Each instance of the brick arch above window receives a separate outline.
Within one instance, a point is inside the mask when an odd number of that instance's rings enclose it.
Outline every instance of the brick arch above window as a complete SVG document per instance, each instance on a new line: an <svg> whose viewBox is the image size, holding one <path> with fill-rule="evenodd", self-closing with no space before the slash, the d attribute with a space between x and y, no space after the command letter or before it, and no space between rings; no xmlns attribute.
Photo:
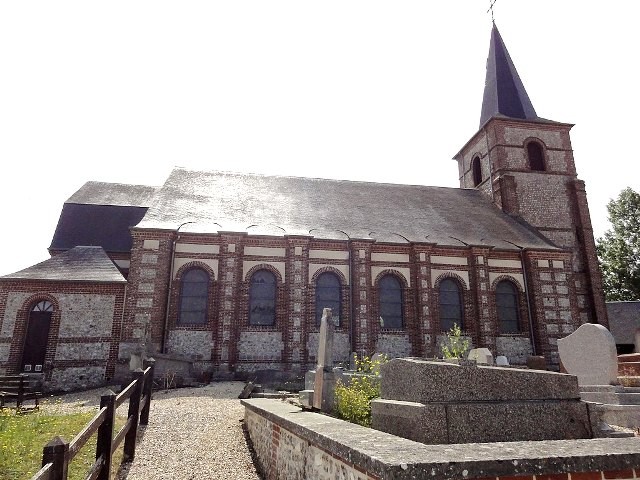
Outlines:
<svg viewBox="0 0 640 480"><path fill-rule="evenodd" d="M433 289L438 290L441 282L446 279L453 279L457 281L460 285L463 290L469 290L469 287L466 281L463 277L459 275L454 272L446 272L440 274L433 283Z"/></svg>
<svg viewBox="0 0 640 480"><path fill-rule="evenodd" d="M310 282L314 285L317 283L317 279L324 273L332 273L336 275L340 281L340 284L343 286L348 284L347 280L343 273L337 269L331 266L325 266L318 269L313 275Z"/></svg>
<svg viewBox="0 0 640 480"><path fill-rule="evenodd" d="M524 288L520 281L512 276L507 274L503 274L498 276L491 282L490 289L495 292L496 286L502 281L509 281L515 285L519 293L524 293Z"/></svg>
<svg viewBox="0 0 640 480"><path fill-rule="evenodd" d="M380 280L384 277L388 275L392 275L396 277L399 281L403 289L409 288L409 282L402 273L397 270L393 269L386 269L378 273L374 280L374 286L378 286Z"/></svg>
<svg viewBox="0 0 640 480"><path fill-rule="evenodd" d="M24 301L20 310L27 313L31 312L38 303L45 301L51 303L53 308L53 312L60 312L60 307L56 297L50 294L42 293L38 293L30 296Z"/></svg>
<svg viewBox="0 0 640 480"><path fill-rule="evenodd" d="M274 274L276 278L276 283L280 285L283 281L282 276L280 272L277 268L272 265L268 263L262 263L255 265L247 271L244 277L244 282L249 282L254 274L258 271L262 270L266 270Z"/></svg>
<svg viewBox="0 0 640 480"><path fill-rule="evenodd" d="M194 268L198 268L204 270L209 276L211 281L215 281L215 273L213 269L209 265L199 261L192 261L183 265L176 271L175 276L175 281L178 282L180 281L185 272Z"/></svg>

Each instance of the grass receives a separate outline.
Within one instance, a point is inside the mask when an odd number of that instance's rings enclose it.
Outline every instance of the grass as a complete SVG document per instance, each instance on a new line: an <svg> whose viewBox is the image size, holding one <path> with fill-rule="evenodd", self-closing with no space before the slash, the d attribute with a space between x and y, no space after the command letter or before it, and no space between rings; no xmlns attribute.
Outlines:
<svg viewBox="0 0 640 480"><path fill-rule="evenodd" d="M42 452L43 446L56 436L61 436L64 440L69 441L82 430L95 414L95 412L82 412L64 415L51 414L40 411L33 411L29 413L17 414L14 409L0 409L0 480L22 480L30 478L41 468ZM95 460L95 452L96 436L95 433L70 464L68 479L73 480L85 478L86 473ZM112 469L112 477L122 459L122 444L114 454ZM117 416L115 430L120 429L125 422L123 418Z"/></svg>

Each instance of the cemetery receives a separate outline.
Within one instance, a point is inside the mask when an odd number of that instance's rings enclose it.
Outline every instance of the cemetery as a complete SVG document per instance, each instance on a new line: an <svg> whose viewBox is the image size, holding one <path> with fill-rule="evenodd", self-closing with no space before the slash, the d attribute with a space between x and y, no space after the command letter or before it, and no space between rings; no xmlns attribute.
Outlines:
<svg viewBox="0 0 640 480"><path fill-rule="evenodd" d="M416 358L395 358L380 367L381 398L371 402L372 429L330 416L335 406L335 388L338 381L348 381L351 374L333 366L333 325L330 309L325 309L321 323L317 365L314 374L308 374L306 385L314 388L300 392L300 407L281 400L258 398L242 400L245 410L245 424L260 466L265 478L302 479L306 478L373 479L552 479L633 479L640 476L640 440L627 430L612 428L605 419L615 419L603 395L638 395L632 386L623 394L619 390L614 340L605 328L597 325L585 325L559 343L560 357L568 374L503 365L494 367L492 355L485 349L476 349L456 363ZM640 424L638 416L627 415L628 423L637 428ZM571 363L580 351L583 362ZM602 395L594 402L594 393ZM584 355L587 346L591 355Z"/></svg>

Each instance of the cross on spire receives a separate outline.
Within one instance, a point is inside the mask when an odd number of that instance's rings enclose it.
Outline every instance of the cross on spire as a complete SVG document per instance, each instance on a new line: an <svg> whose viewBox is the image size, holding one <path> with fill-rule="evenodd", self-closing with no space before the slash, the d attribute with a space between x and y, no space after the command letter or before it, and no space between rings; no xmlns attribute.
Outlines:
<svg viewBox="0 0 640 480"><path fill-rule="evenodd" d="M488 14L490 11L491 15L492 23L495 23L494 18L494 12L493 8L497 0L490 0L490 5L488 10L487 11Z"/></svg>

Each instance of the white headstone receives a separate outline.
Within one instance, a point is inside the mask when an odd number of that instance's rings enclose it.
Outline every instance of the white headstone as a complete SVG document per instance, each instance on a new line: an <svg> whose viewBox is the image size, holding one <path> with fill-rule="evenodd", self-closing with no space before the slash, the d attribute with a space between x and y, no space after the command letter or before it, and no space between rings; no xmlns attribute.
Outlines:
<svg viewBox="0 0 640 480"><path fill-rule="evenodd" d="M617 384L618 367L615 340L611 333L602 325L588 323L581 325L578 329L568 336L558 340L558 348L560 359L567 373L577 376L579 385L613 385Z"/></svg>
<svg viewBox="0 0 640 480"><path fill-rule="evenodd" d="M475 360L477 364L481 364L492 365L493 363L493 355L488 348L476 348L470 350L467 358L470 360Z"/></svg>
<svg viewBox="0 0 640 480"><path fill-rule="evenodd" d="M496 365L499 366L508 366L509 364L509 362L506 356L500 355L496 357Z"/></svg>

